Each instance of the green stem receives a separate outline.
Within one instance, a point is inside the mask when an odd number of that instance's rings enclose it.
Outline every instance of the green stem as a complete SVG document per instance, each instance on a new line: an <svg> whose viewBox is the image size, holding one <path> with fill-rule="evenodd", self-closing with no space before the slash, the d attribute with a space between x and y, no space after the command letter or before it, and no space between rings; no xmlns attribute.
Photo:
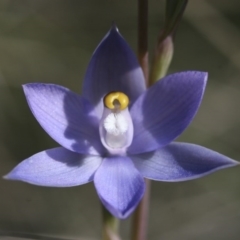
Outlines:
<svg viewBox="0 0 240 240"><path fill-rule="evenodd" d="M149 58L148 60L148 0L138 0L138 57L139 63L143 71L146 83L148 87ZM149 201L150 189L150 180L145 179L146 186L145 193L140 203L135 212L133 217L132 232L132 240L145 240L147 235L147 229Z"/></svg>
<svg viewBox="0 0 240 240"><path fill-rule="evenodd" d="M102 205L102 209L103 223L103 227L102 231L103 237L102 235L102 240L121 240L119 236L119 220L109 213L107 209Z"/></svg>
<svg viewBox="0 0 240 240"><path fill-rule="evenodd" d="M149 70L148 47L148 0L138 0L138 59L143 71L145 78L147 88L153 84L158 80L166 75L172 59L174 47L172 38L181 19L183 13L186 7L188 0L166 0L166 17L164 30L160 36L155 53L154 59L149 79ZM150 190L150 180L145 179L146 187L145 193L141 201L134 214L132 230L132 240L146 240L147 232L148 212L149 208Z"/></svg>
<svg viewBox="0 0 240 240"><path fill-rule="evenodd" d="M160 35L159 41L156 47L154 57L152 62L149 80L149 85L151 85L153 84L162 78L166 75L173 57L174 47L172 36L170 35L171 36L167 36L164 40L163 38L162 40Z"/></svg>

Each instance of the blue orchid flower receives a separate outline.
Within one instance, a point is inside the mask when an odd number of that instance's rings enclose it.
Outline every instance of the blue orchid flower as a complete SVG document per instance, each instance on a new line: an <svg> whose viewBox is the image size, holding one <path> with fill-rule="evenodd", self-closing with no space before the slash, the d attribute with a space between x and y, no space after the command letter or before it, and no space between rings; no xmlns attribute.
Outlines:
<svg viewBox="0 0 240 240"><path fill-rule="evenodd" d="M68 187L80 185L93 181L99 197L105 207L115 216L119 218L126 218L132 213L143 196L145 187L144 178L160 181L177 182L199 178L220 169L237 165L236 161L209 149L194 144L171 142L183 132L192 120L198 109L202 99L207 79L207 73L203 72L191 71L182 72L170 75L146 89L143 73L133 52L114 26L101 42L93 54L84 79L82 97L66 88L53 84L32 83L23 86L24 92L31 111L42 127L62 147L46 150L36 154L25 160L15 167L5 178L15 180L19 180L40 186L63 187Z"/></svg>

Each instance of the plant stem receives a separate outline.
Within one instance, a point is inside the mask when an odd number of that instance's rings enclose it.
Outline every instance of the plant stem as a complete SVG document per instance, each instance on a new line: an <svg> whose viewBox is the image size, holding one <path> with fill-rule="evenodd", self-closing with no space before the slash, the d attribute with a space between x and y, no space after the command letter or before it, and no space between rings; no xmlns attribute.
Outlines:
<svg viewBox="0 0 240 240"><path fill-rule="evenodd" d="M103 233L102 240L121 240L119 236L119 220L109 213L107 209L102 205L102 210L103 222L102 235Z"/></svg>
<svg viewBox="0 0 240 240"><path fill-rule="evenodd" d="M138 57L139 63L142 68L146 82L146 85L148 85L148 39L148 0L138 0Z"/></svg>
<svg viewBox="0 0 240 240"><path fill-rule="evenodd" d="M148 86L149 59L148 58L148 0L138 0L138 57L139 63L143 71L146 83L146 86ZM146 179L145 181L146 187L144 196L136 210L133 217L132 232L132 240L145 240L147 235L147 229L149 201L150 189L150 180Z"/></svg>
<svg viewBox="0 0 240 240"><path fill-rule="evenodd" d="M148 0L138 0L138 58L139 62L144 74L146 82L146 86L149 87L161 78L165 76L167 72L172 59L174 46L173 43L173 36L180 21L187 4L188 0L166 0L166 17L164 29L160 36L155 53L155 57L152 68L150 74L151 77L149 79L149 70L148 47ZM148 212L149 208L150 190L150 180L145 179L146 188L144 196L136 210L134 214L132 229L132 240L146 240L147 232Z"/></svg>
<svg viewBox="0 0 240 240"><path fill-rule="evenodd" d="M150 186L151 182L149 179L145 179L146 189L145 188L145 193L142 200L141 201L134 214L133 222L132 227L132 240L145 240L147 236L147 232L148 224L147 225L148 219L149 202L150 196Z"/></svg>

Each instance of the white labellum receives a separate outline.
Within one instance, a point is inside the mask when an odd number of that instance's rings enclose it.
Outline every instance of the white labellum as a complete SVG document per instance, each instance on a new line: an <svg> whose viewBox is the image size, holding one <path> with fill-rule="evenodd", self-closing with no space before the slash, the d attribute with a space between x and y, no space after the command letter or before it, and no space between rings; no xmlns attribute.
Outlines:
<svg viewBox="0 0 240 240"><path fill-rule="evenodd" d="M104 127L107 132L108 133L116 136L125 133L128 129L128 123L125 118L121 113L110 113L105 119L103 125L104 123Z"/></svg>
<svg viewBox="0 0 240 240"><path fill-rule="evenodd" d="M128 129L128 123L125 117L120 113L110 113L104 120L103 124L104 128L106 131L106 142L110 147L115 148L123 147L126 143L126 133Z"/></svg>

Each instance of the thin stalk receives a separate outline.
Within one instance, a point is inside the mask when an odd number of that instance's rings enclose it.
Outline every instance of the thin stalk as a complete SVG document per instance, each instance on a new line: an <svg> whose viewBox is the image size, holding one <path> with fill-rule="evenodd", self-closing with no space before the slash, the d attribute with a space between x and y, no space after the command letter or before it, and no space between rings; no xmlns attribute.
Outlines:
<svg viewBox="0 0 240 240"><path fill-rule="evenodd" d="M148 85L148 69L149 65L148 60L148 0L138 0L138 57L139 63L142 68L146 82L147 87Z"/></svg>
<svg viewBox="0 0 240 240"><path fill-rule="evenodd" d="M119 236L119 220L109 213L103 205L102 206L102 215L103 217L102 240L121 240Z"/></svg>
<svg viewBox="0 0 240 240"><path fill-rule="evenodd" d="M146 86L148 86L149 59L148 58L148 0L138 0L138 57L139 63L143 71L146 83ZM150 187L150 180L145 179L146 187L144 196L136 210L133 217L132 232L132 240L145 240L147 235L147 228L149 203Z"/></svg>
<svg viewBox="0 0 240 240"><path fill-rule="evenodd" d="M146 187L144 196L136 210L133 217L132 232L132 240L143 240L147 239L148 217L149 206L150 192L150 188L151 182L149 179L145 179L145 181Z"/></svg>

